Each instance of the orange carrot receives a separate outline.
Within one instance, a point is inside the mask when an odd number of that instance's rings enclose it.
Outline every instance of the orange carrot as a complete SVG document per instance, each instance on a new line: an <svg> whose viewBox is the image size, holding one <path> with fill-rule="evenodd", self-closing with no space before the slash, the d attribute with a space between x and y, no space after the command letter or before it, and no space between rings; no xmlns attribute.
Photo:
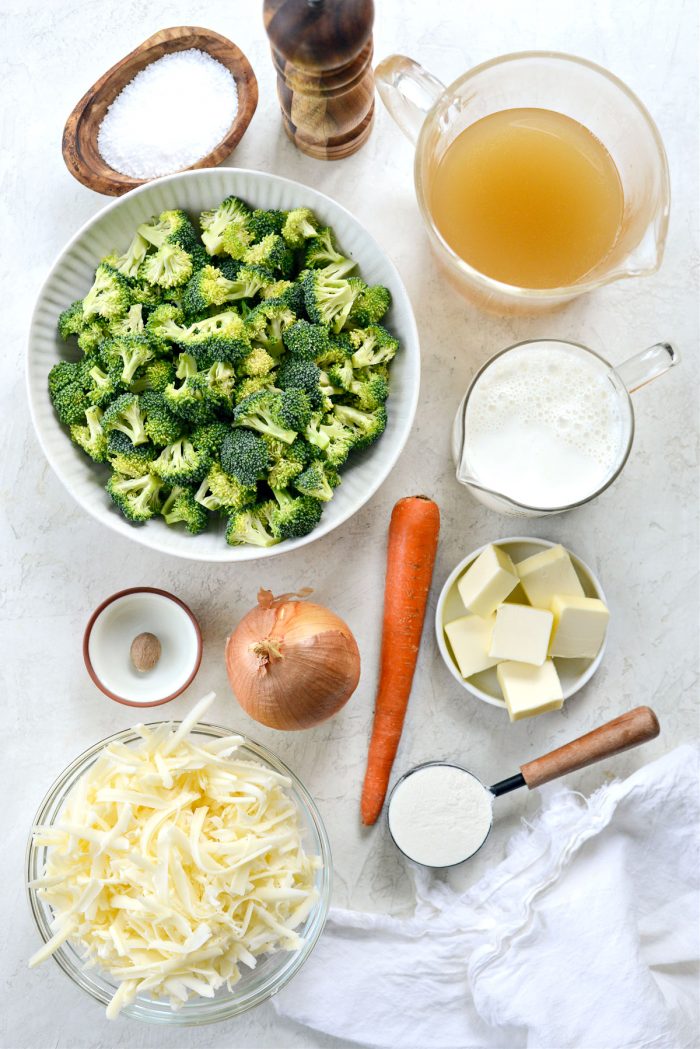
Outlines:
<svg viewBox="0 0 700 1049"><path fill-rule="evenodd" d="M365 825L374 825L382 809L394 760L400 739L415 669L439 536L440 516L438 506L424 495L400 499L392 511L388 541L380 675L375 705L375 713L361 802L361 818Z"/></svg>

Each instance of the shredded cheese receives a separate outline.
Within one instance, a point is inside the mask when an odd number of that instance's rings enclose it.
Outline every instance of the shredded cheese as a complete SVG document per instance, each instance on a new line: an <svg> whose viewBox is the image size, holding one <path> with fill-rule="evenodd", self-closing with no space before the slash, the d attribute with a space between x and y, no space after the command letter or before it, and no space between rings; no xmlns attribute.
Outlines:
<svg viewBox="0 0 700 1049"><path fill-rule="evenodd" d="M321 860L304 852L298 810L288 793L289 779L261 764L236 756L243 738L234 735L207 742L189 733L215 696L207 695L179 726L136 727L141 740L136 744L110 743L72 789L56 823L34 828L34 843L47 849L43 874L30 885L52 909L52 936L30 960L31 967L45 960L69 938L83 953L87 961L121 983L106 1011L110 1019L139 994L168 999L174 1010L194 994L212 998L224 984L230 990L240 977L240 963L252 968L261 953L298 949L303 941L295 930L305 921L318 896L314 883Z"/></svg>

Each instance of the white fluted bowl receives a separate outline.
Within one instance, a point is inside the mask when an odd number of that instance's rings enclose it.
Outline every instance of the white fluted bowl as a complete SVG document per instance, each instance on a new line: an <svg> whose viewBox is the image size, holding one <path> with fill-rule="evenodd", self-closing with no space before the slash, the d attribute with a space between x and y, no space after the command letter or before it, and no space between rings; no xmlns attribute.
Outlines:
<svg viewBox="0 0 700 1049"><path fill-rule="evenodd" d="M38 296L30 328L27 364L28 399L35 429L46 458L70 494L92 516L116 532L160 552L202 561L233 562L260 559L298 548L332 531L358 511L386 479L406 443L414 418L419 391L420 363L418 335L409 297L396 268L367 231L345 208L317 190L278 176L250 170L220 168L180 173L151 182L108 204L77 232L56 260ZM357 260L362 278L370 284L383 284L391 290L393 303L385 322L400 341L401 349L392 365L391 391L388 403L388 425L382 438L367 451L356 456L343 471L343 480L315 530L305 537L286 541L269 548L226 546L223 522L196 538L155 518L143 526L131 526L111 502L104 489L108 474L105 467L91 462L71 441L56 417L47 394L48 370L60 359L72 359L73 347L60 342L55 328L59 312L88 291L98 259L115 249L124 250L139 223L166 209L181 208L195 215L215 205L232 193L260 208L285 210L301 206L310 206L323 222L333 228L343 252Z"/></svg>

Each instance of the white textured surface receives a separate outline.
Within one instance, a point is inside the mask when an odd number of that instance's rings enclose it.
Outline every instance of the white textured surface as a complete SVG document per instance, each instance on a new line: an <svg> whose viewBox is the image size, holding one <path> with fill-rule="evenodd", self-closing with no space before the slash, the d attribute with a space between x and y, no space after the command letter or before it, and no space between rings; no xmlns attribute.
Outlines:
<svg viewBox="0 0 700 1049"><path fill-rule="evenodd" d="M178 717L210 686L220 693L212 716L271 745L311 789L327 822L334 850L337 904L401 914L410 903L410 882L384 825L362 832L356 815L377 666L386 526L391 506L399 496L424 490L438 497L444 515L432 601L453 565L472 548L513 531L512 523L475 503L452 479L448 424L471 374L492 352L520 339L542 336L578 339L617 362L658 338L674 338L685 358L679 368L636 396L636 447L621 479L594 504L563 517L529 522L530 534L561 541L579 553L599 575L613 611L607 656L595 680L560 713L509 726L499 710L469 700L441 663L429 622L396 773L419 761L441 757L462 761L487 780L512 774L520 763L641 701L659 711L663 735L645 748L569 779L587 791L613 773L627 773L697 731L697 533L695 529L697 389L697 110L695 5L689 2L534 0L495 0L485 8L447 0L436 6L381 0L375 38L377 56L396 50L413 55L446 80L488 56L531 47L565 49L603 63L638 92L658 122L669 153L674 197L667 255L661 273L644 281L617 284L548 317L503 319L479 314L440 281L421 228L412 191L410 147L378 106L375 130L360 154L331 166L297 154L281 132L270 61L258 5L246 0L164 0L151 8L132 0L66 0L49 4L5 0L0 35L7 56L3 87L0 217L6 314L2 399L6 433L1 492L4 533L1 688L4 732L0 779L2 806L0 1045L13 1049L234 1046L238 1049L330 1049L344 1044L278 1020L269 1005L218 1029L165 1032L124 1022L112 1027L54 965L31 973L24 966L38 942L24 899L22 868L26 832L44 789L78 752L102 736L130 725L130 713L105 699L88 680L79 646L87 616L104 597L122 587L148 584L176 591L200 617L206 650L196 685L167 708ZM108 66L156 29L184 23L206 25L231 37L245 50L259 78L261 102L235 157L235 164L272 171L318 187L351 210L395 260L413 300L423 345L423 386L416 424L404 455L383 488L348 524L311 547L266 562L231 566L190 563L154 553L107 531L73 503L44 460L30 427L23 377L24 346L33 299L57 251L105 202L70 178L60 156L61 124L79 96ZM223 663L224 636L250 604L260 583L283 591L308 584L356 630L364 660L359 692L338 717L313 731L288 738L254 726L229 697ZM496 859L520 817L537 809L536 795L504 797L489 843L469 865L451 875L456 884L470 884Z"/></svg>

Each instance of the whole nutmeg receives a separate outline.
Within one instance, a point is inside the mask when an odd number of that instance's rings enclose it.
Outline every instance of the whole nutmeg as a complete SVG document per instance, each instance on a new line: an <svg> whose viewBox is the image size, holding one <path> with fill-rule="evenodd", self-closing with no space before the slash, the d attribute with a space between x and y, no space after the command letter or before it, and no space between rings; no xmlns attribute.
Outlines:
<svg viewBox="0 0 700 1049"><path fill-rule="evenodd" d="M130 652L133 667L142 674L150 671L157 665L161 655L161 644L157 636L150 632L142 632L134 638L131 645Z"/></svg>

